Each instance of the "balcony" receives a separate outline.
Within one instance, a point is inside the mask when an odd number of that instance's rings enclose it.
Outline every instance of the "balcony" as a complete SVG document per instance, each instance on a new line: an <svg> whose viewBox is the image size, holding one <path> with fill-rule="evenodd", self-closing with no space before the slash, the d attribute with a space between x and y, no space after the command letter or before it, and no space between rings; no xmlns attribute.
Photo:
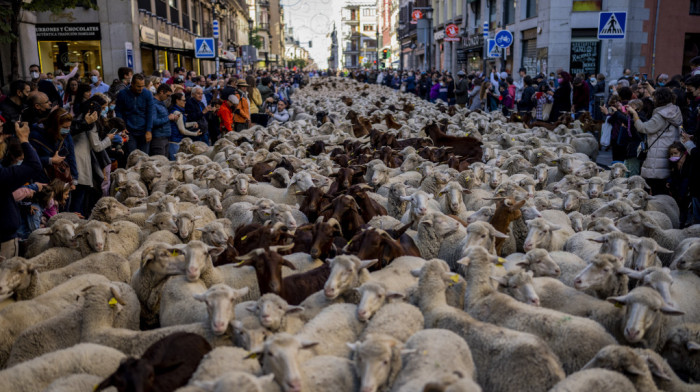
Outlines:
<svg viewBox="0 0 700 392"><path fill-rule="evenodd" d="M258 23L257 27L258 27L259 30L264 30L269 32L270 28L269 23Z"/></svg>
<svg viewBox="0 0 700 392"><path fill-rule="evenodd" d="M342 20L343 23L350 25L359 25L359 18L355 17L356 18L348 17L343 17Z"/></svg>
<svg viewBox="0 0 700 392"><path fill-rule="evenodd" d="M270 2L266 0L258 0L258 5L263 8L269 8L270 6Z"/></svg>
<svg viewBox="0 0 700 392"><path fill-rule="evenodd" d="M358 54L360 51L358 47L347 47L347 48L344 52L347 54Z"/></svg>

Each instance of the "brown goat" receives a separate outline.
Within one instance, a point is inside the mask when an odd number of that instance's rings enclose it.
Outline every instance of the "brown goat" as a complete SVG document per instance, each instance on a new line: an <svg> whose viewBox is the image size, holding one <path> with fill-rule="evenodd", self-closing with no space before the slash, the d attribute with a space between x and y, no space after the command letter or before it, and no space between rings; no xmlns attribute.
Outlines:
<svg viewBox="0 0 700 392"><path fill-rule="evenodd" d="M450 136L444 133L437 124L433 122L425 127L424 131L433 141L436 146L440 146L451 147L454 154L461 156L469 162L476 162L482 159L483 154L481 141L472 137L460 137Z"/></svg>
<svg viewBox="0 0 700 392"><path fill-rule="evenodd" d="M354 170L351 168L340 168L337 173L336 173L331 176L336 178L331 185L327 194L332 197L336 196L340 193L346 191L352 184L354 174Z"/></svg>
<svg viewBox="0 0 700 392"><path fill-rule="evenodd" d="M298 228L295 232L293 253L300 252L309 253L314 259L325 259L329 257L333 257L332 251L334 238L337 236L342 236L342 230L339 222L332 218L327 222L323 222L322 216L318 221L313 224L308 224Z"/></svg>
<svg viewBox="0 0 700 392"><path fill-rule="evenodd" d="M364 117L360 117L358 113L351 109L346 116L346 120L347 119L351 120L354 136L357 138L363 137L369 134L369 132L372 128L372 124Z"/></svg>
<svg viewBox="0 0 700 392"><path fill-rule="evenodd" d="M388 215L387 209L370 197L367 193L367 191L372 189L368 184L357 184L350 187L346 193L348 195L352 196L355 200L360 209L360 213L364 222L369 222L374 217L380 215Z"/></svg>
<svg viewBox="0 0 700 392"><path fill-rule="evenodd" d="M279 222L272 226L268 224L263 225L255 224L244 225L235 231L234 240L234 246L239 254L245 254L257 248L264 248L275 245L282 245L289 239L293 238L288 229L283 223Z"/></svg>
<svg viewBox="0 0 700 392"><path fill-rule="evenodd" d="M348 240L356 233L365 222L360 214L358 204L352 196L348 195L342 195L335 198L332 203L319 212L319 214L328 220L333 218L340 222L344 238Z"/></svg>
<svg viewBox="0 0 700 392"><path fill-rule="evenodd" d="M361 260L374 259L378 259L380 262L373 265L369 270L377 270L383 268L396 258L402 256L413 256L420 257L420 251L414 246L405 248L402 243L394 239L385 231L372 227L363 230L358 233L349 241L347 246L343 249L345 253L356 254Z"/></svg>
<svg viewBox="0 0 700 392"><path fill-rule="evenodd" d="M230 235L227 240L226 248L222 253L217 256L212 257L213 264L215 267L218 266L228 264L235 262L235 258L240 255L234 245L234 238Z"/></svg>
<svg viewBox="0 0 700 392"><path fill-rule="evenodd" d="M397 123L392 114L388 113L384 115L384 119L386 123L388 129L395 129L397 130L401 128L401 124Z"/></svg>
<svg viewBox="0 0 700 392"><path fill-rule="evenodd" d="M514 198L510 197L506 197L504 198L494 198L491 200L496 200L496 209L492 217L489 222L497 231L505 234L509 234L511 222L518 219L522 216L521 213L520 208L525 204L526 200L523 200L516 202ZM496 254L501 256L501 250L505 242L505 238L496 238L495 244Z"/></svg>
<svg viewBox="0 0 700 392"><path fill-rule="evenodd" d="M237 267L249 265L254 267L261 295L268 293L275 293L292 305L298 305L310 295L322 289L330 273L330 266L326 264L301 274L295 274L282 278L282 267L285 266L296 271L295 266L279 254L277 250L292 250L294 244L284 246L278 246L267 249L256 249L238 258L241 262Z"/></svg>
<svg viewBox="0 0 700 392"><path fill-rule="evenodd" d="M323 190L317 187L311 187L302 193L305 197L302 202L299 210L306 215L309 221L315 221L318 217L318 212L331 204L327 194L324 194Z"/></svg>

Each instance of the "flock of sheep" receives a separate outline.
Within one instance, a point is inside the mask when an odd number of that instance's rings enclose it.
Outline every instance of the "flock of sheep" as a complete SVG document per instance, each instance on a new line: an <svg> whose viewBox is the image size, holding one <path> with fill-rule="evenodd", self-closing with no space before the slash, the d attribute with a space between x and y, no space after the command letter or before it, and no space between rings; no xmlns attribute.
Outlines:
<svg viewBox="0 0 700 392"><path fill-rule="evenodd" d="M679 208L670 196L649 196L641 176L626 177L624 164L603 171L595 162L599 144L577 121L551 130L507 121L501 113L482 113L428 103L411 95L348 80L329 78L315 80L295 96L291 122L230 133L210 147L185 138L174 162L133 152L126 167L113 172L111 196L100 199L87 222L64 212L50 219L48 228L32 232L26 256L0 262L0 390L5 391L353 391L700 391L700 343L700 225L679 229Z"/></svg>

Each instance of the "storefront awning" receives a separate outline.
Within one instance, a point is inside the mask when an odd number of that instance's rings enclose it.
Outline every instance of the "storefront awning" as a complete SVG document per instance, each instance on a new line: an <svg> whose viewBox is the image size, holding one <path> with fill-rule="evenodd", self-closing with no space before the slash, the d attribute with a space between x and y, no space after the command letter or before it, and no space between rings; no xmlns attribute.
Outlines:
<svg viewBox="0 0 700 392"><path fill-rule="evenodd" d="M144 42L140 42L140 46L146 48L154 50L161 50L179 54L190 57L194 57L194 50L178 48L159 46L161 45L155 45L148 43Z"/></svg>

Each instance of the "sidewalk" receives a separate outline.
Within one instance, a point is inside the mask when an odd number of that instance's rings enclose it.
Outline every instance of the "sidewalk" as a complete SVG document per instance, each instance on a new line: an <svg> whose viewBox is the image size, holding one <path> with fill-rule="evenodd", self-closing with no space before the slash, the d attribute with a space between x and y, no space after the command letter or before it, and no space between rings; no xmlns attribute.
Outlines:
<svg viewBox="0 0 700 392"><path fill-rule="evenodd" d="M596 162L600 165L607 167L609 167L612 163L612 152L611 150L609 151L599 151Z"/></svg>

